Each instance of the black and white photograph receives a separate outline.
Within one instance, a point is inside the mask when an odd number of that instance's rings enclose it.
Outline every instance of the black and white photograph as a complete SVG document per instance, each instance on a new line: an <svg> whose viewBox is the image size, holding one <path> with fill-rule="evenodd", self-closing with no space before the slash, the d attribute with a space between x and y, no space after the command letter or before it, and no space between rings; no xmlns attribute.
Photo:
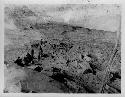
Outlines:
<svg viewBox="0 0 125 97"><path fill-rule="evenodd" d="M4 87L3 92L6 93L57 93L90 94L94 94L98 93L103 94L121 94L121 4L5 4L4 7Z"/></svg>

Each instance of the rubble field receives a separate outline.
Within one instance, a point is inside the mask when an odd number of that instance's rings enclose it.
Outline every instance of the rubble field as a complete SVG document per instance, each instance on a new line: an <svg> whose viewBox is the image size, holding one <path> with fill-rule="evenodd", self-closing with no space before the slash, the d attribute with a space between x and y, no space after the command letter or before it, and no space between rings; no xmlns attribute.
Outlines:
<svg viewBox="0 0 125 97"><path fill-rule="evenodd" d="M14 25L16 26L16 29L11 30L6 28L5 32L5 36L10 40L11 44L5 45L4 50L4 72L5 82L4 93L121 93L121 43L119 42L116 43L117 37L117 33L108 31L92 29L82 27L64 23L62 22L38 20L40 16L31 10L26 7L22 8L15 7L15 9L6 8L5 13L8 17L8 18L12 20Z"/></svg>

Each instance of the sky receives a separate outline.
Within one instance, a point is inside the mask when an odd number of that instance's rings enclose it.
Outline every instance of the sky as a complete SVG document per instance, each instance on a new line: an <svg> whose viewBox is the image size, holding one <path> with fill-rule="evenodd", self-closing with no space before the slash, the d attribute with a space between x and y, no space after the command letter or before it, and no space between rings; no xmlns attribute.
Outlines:
<svg viewBox="0 0 125 97"><path fill-rule="evenodd" d="M40 18L47 19L47 20L51 20L59 22L63 22L69 24L71 24L88 28L93 29L109 31L115 32L119 31L120 23L121 13L121 9L120 5L116 4L27 4L26 6L40 16ZM9 5L11 8L15 6L16 5ZM17 5L18 7L23 5ZM38 22L40 19L38 20L37 18Z"/></svg>
<svg viewBox="0 0 125 97"><path fill-rule="evenodd" d="M58 4L54 5L29 5L29 9L30 7L33 11L38 12L45 16L45 15L53 17L53 18L55 21L59 21L71 24L73 24L77 25L94 29L100 30L111 31L113 32L118 31L120 22L121 12L120 6L115 4L114 5L112 4L61 4L57 5Z"/></svg>

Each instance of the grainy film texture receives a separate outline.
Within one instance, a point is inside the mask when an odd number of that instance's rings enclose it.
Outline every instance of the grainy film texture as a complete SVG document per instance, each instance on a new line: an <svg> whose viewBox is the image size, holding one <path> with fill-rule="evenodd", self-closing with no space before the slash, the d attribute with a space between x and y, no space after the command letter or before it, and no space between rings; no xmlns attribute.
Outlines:
<svg viewBox="0 0 125 97"><path fill-rule="evenodd" d="M10 4L4 6L4 87L3 92L6 93L110 93L121 93L121 36L120 38L121 32L121 17L120 6L115 4L59 4L55 5L39 4L22 5Z"/></svg>

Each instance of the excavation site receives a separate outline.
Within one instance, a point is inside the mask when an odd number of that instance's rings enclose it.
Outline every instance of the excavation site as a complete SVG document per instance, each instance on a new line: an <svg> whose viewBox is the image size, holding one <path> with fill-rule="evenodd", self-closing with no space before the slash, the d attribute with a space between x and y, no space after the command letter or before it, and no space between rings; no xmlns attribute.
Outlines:
<svg viewBox="0 0 125 97"><path fill-rule="evenodd" d="M6 93L75 93L85 93L90 94L88 93L116 94L121 93L121 36L121 30L120 26L121 20L120 5L110 4L58 4L53 5L41 4L29 4L23 5L9 4L4 6L4 87L3 92Z"/></svg>

